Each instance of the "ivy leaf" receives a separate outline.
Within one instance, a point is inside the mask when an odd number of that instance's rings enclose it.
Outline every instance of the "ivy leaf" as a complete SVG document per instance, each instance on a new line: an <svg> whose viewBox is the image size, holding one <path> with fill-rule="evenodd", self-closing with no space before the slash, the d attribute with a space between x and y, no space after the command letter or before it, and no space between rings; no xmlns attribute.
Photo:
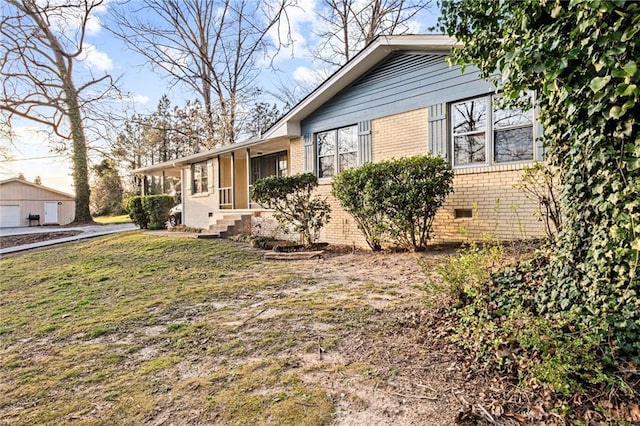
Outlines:
<svg viewBox="0 0 640 426"><path fill-rule="evenodd" d="M596 93L603 89L611 79L611 75L606 75L608 76L600 77L596 77L591 80L590 85L589 85L593 92Z"/></svg>
<svg viewBox="0 0 640 426"><path fill-rule="evenodd" d="M628 161L628 170L631 171L635 171L639 169L640 169L640 158L635 158Z"/></svg>
<svg viewBox="0 0 640 426"><path fill-rule="evenodd" d="M609 112L609 117L612 118L617 119L624 115L626 111L626 110L619 106L616 105L612 107L611 108Z"/></svg>
<svg viewBox="0 0 640 426"><path fill-rule="evenodd" d="M629 61L623 68L627 76L631 77L635 75L637 71L637 64L633 61Z"/></svg>
<svg viewBox="0 0 640 426"><path fill-rule="evenodd" d="M616 94L620 96L628 96L633 95L637 88L638 87L634 84L630 84L622 83L617 86L616 90Z"/></svg>

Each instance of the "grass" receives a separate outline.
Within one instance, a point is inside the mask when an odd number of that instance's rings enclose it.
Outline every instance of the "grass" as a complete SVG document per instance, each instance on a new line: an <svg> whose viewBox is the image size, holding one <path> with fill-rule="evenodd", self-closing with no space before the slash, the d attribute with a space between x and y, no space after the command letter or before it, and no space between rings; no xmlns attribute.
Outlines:
<svg viewBox="0 0 640 426"><path fill-rule="evenodd" d="M128 215L124 214L126 215L110 216L101 216L93 217L93 219L96 223L103 224L118 224L131 223L131 219Z"/></svg>
<svg viewBox="0 0 640 426"><path fill-rule="evenodd" d="M390 286L368 281L348 285L326 281L321 289L315 278L306 277L294 264L262 262L255 251L233 242L152 236L131 232L0 260L0 420L19 425L78 422L87 424L156 423L164 417L188 420L197 423L252 424L331 424L335 407L329 390L308 377L313 368L300 361L322 344L327 351L338 347L349 330L366 328L367 317L374 311L367 293L391 291ZM318 338L318 323L324 336Z"/></svg>

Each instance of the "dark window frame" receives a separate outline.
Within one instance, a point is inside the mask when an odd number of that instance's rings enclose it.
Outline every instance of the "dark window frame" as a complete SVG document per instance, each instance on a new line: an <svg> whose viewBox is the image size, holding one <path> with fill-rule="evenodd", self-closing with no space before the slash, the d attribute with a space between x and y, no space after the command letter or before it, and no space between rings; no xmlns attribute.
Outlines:
<svg viewBox="0 0 640 426"><path fill-rule="evenodd" d="M483 167L508 164L532 163L537 157L536 149L537 129L537 122L534 108L526 110L497 108L496 100L501 94L488 94L451 102L448 107L449 136L450 140L449 147L451 151L451 161L454 168L466 168ZM501 150L498 146L499 136L509 133L523 132L530 134L530 141L525 152L516 154L525 157L521 159L509 160L501 160L498 154ZM455 109L458 105L471 104L475 102L484 103L486 109L479 113L483 121L475 128L473 119L461 123L462 130L456 130L456 113ZM496 120L500 111L509 111L520 112L522 117L529 117L529 122L509 125L500 125ZM457 138L468 138L473 137L474 141L470 141L470 150L468 154L469 161L458 162ZM483 151L477 152L472 146L475 141L475 138L481 138ZM526 95L533 98L533 94L527 92ZM508 138L504 146L509 146ZM478 154L477 158L474 162L474 155Z"/></svg>
<svg viewBox="0 0 640 426"><path fill-rule="evenodd" d="M329 179L344 170L358 165L359 151L359 136L357 123L356 124L325 130L314 133L316 174L319 179ZM333 135L334 145L330 154L320 155L321 144L319 141L320 135ZM349 132L353 138L345 151L344 148L345 144L341 144L341 140L340 136L343 131ZM324 158L331 159L331 167L327 174L323 173L322 162ZM345 166L342 160L348 159L349 163Z"/></svg>
<svg viewBox="0 0 640 426"><path fill-rule="evenodd" d="M273 161L274 164L275 175L279 176L283 177L288 175L289 169L289 164L288 151L286 150L276 152L255 157L251 157L251 180L250 184L252 184L257 180L266 177L274 175L274 174L266 174L264 173L266 162Z"/></svg>

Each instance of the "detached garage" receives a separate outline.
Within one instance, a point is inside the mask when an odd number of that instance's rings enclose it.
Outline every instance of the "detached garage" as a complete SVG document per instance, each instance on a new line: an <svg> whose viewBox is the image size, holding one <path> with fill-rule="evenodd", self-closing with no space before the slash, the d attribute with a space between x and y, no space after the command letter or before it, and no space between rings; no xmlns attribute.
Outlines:
<svg viewBox="0 0 640 426"><path fill-rule="evenodd" d="M0 181L0 228L17 227L33 225L65 225L73 221L75 214L75 200L74 196L54 189L32 183L19 178Z"/></svg>

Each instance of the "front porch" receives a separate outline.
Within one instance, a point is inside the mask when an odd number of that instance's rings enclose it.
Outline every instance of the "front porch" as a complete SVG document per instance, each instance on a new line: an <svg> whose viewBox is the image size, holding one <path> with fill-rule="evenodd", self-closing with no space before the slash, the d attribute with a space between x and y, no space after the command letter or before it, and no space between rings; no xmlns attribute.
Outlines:
<svg viewBox="0 0 640 426"><path fill-rule="evenodd" d="M248 141L196 154L176 160L149 166L136 170L137 174L161 176L179 176L182 183L181 200L183 209L182 220L184 225L206 229L210 233L224 235L236 231L230 228L239 215L243 223L232 226L246 228L247 217L252 217L265 209L250 200L252 184L258 179L270 176L286 176L290 173L289 139L285 137L275 139Z"/></svg>
<svg viewBox="0 0 640 426"><path fill-rule="evenodd" d="M217 163L217 181L214 185L218 192L218 210L233 210L262 209L258 204L252 202L250 197L252 184L259 179L270 176L287 176L289 172L289 159L288 146L270 146L271 150L246 148L242 151L232 151L226 154L217 155L214 165L214 175L216 170L215 163Z"/></svg>

